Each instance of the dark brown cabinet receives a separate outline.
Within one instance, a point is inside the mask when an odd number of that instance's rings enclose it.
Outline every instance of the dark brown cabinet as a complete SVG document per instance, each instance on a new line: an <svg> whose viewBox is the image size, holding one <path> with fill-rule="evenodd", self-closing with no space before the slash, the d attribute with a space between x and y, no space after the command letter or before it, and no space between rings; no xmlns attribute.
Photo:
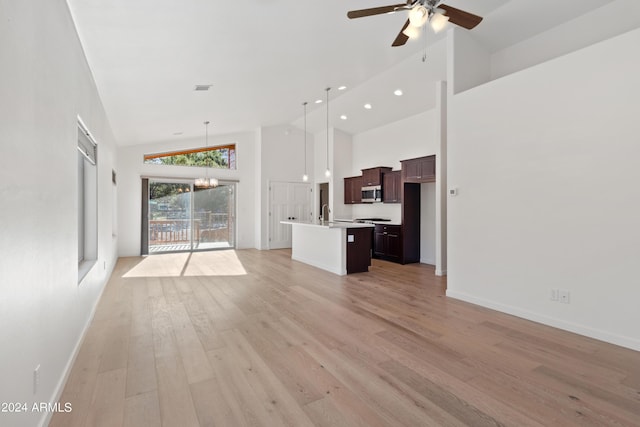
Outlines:
<svg viewBox="0 0 640 427"><path fill-rule="evenodd" d="M362 176L363 180L362 185L365 186L375 186L382 185L382 177L383 173L390 172L393 168L385 167L375 167L377 168L362 169Z"/></svg>
<svg viewBox="0 0 640 427"><path fill-rule="evenodd" d="M350 228L346 230L347 245L346 256L346 260L347 274L362 272L366 272L371 264L372 233L371 228Z"/></svg>
<svg viewBox="0 0 640 427"><path fill-rule="evenodd" d="M435 155L401 161L402 167L402 177L404 182L418 183L429 182L433 182L436 180L435 169Z"/></svg>
<svg viewBox="0 0 640 427"><path fill-rule="evenodd" d="M402 183L402 201L401 216L403 236L402 243L402 264L419 262L420 258L420 233L421 211L421 183Z"/></svg>
<svg viewBox="0 0 640 427"><path fill-rule="evenodd" d="M362 189L361 191L363 179L361 175L356 177L350 177L344 178L344 204L354 204L361 203Z"/></svg>
<svg viewBox="0 0 640 427"><path fill-rule="evenodd" d="M376 224L374 230L373 257L395 262L402 262L402 227L398 225L392 225Z"/></svg>
<svg viewBox="0 0 640 427"><path fill-rule="evenodd" d="M391 171L383 174L383 203L401 203L401 171Z"/></svg>

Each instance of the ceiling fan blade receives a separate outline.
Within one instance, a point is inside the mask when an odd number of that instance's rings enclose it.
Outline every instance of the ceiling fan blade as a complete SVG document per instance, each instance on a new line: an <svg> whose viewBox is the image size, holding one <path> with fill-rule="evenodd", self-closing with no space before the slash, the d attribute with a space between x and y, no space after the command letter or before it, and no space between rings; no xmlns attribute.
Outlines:
<svg viewBox="0 0 640 427"><path fill-rule="evenodd" d="M410 22L407 18L407 20L396 38L392 44L393 47L401 46L405 44L409 38L408 36L403 33L403 31L407 28L410 23Z"/></svg>
<svg viewBox="0 0 640 427"><path fill-rule="evenodd" d="M406 7L406 3L401 3L403 4L399 4L387 6L365 9L350 11L347 14L348 18L352 19L388 13L393 12L397 9Z"/></svg>
<svg viewBox="0 0 640 427"><path fill-rule="evenodd" d="M482 20L484 18L470 13L444 4L441 4L437 7L442 9L446 12L445 15L449 17L449 21L457 25L467 29L471 29L478 25Z"/></svg>

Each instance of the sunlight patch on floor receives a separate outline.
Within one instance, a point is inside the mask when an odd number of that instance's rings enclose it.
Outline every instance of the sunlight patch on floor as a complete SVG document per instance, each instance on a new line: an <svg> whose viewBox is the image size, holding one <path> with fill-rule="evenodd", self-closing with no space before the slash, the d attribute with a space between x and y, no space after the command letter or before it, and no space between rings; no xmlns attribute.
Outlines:
<svg viewBox="0 0 640 427"><path fill-rule="evenodd" d="M183 274L185 276L231 276L246 275L247 273L242 263L238 258L235 250L222 250L218 251L198 252L193 252Z"/></svg>
<svg viewBox="0 0 640 427"><path fill-rule="evenodd" d="M231 276L246 275L247 273L237 256L235 250L222 250L216 251L185 253L179 253L159 254L145 257L142 261L125 273L122 277L127 278L154 277L206 276Z"/></svg>

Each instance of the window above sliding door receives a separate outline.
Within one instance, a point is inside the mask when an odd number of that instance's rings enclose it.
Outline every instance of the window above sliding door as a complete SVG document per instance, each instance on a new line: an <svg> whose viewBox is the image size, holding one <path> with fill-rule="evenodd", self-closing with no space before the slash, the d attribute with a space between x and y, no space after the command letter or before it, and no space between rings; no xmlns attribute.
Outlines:
<svg viewBox="0 0 640 427"><path fill-rule="evenodd" d="M187 166L208 167L222 169L236 169L236 148L235 144L198 148L194 149L161 153L149 154L144 155L144 163L149 164L168 165Z"/></svg>

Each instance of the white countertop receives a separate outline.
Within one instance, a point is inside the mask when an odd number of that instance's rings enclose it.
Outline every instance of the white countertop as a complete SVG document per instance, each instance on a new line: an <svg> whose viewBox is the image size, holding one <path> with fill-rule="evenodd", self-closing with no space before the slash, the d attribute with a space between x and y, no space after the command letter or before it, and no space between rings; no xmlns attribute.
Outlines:
<svg viewBox="0 0 640 427"><path fill-rule="evenodd" d="M355 223L348 222L316 221L311 222L305 221L297 221L285 220L280 222L281 224L302 225L307 226L329 228L343 229L362 228L374 228L375 224Z"/></svg>
<svg viewBox="0 0 640 427"><path fill-rule="evenodd" d="M371 221L371 225L372 224L397 225L401 225L401 223L400 222L392 221ZM353 219L341 218L334 218L335 223L336 222L340 222L345 223L353 222Z"/></svg>

